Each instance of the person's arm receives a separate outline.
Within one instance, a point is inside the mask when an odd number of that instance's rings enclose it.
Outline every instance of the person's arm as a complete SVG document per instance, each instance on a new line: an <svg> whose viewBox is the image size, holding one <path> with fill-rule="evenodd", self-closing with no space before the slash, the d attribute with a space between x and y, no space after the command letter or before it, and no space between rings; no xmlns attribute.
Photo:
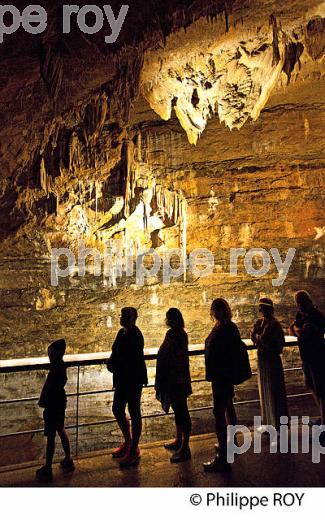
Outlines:
<svg viewBox="0 0 325 520"><path fill-rule="evenodd" d="M112 346L112 352L110 357L107 361L106 364L108 371L113 373L116 365L117 352L121 331L119 331L114 342Z"/></svg>
<svg viewBox="0 0 325 520"><path fill-rule="evenodd" d="M297 325L297 323L296 321L292 323L290 327L290 334L291 334L296 337L300 338L303 329Z"/></svg>
<svg viewBox="0 0 325 520"><path fill-rule="evenodd" d="M212 331L206 340L205 345L205 361L206 367L209 371L213 367L215 363L214 362L216 346L215 343L215 331Z"/></svg>
<svg viewBox="0 0 325 520"><path fill-rule="evenodd" d="M167 377L169 372L169 368L168 343L168 338L167 333L161 346L158 351L156 367L156 374L155 385L156 391L161 393L165 390Z"/></svg>
<svg viewBox="0 0 325 520"><path fill-rule="evenodd" d="M291 324L290 329L290 333L294 336L300 338L303 328L304 324L304 320L301 313L299 311L296 316L296 317L295 321Z"/></svg>
<svg viewBox="0 0 325 520"><path fill-rule="evenodd" d="M52 371L50 370L48 374L45 382L41 392L40 398L38 402L39 407L44 408L46 407L49 401L50 397L53 393L55 388L55 377Z"/></svg>
<svg viewBox="0 0 325 520"><path fill-rule="evenodd" d="M256 322L254 326L253 330L251 334L251 339L254 345L257 346L260 340L260 336L258 332L258 328L259 322Z"/></svg>
<svg viewBox="0 0 325 520"><path fill-rule="evenodd" d="M148 378L147 369L145 361L144 352L144 338L140 330L139 332L138 347L140 351L141 362L143 374L143 383L146 387L148 384Z"/></svg>
<svg viewBox="0 0 325 520"><path fill-rule="evenodd" d="M129 342L128 357L128 363L134 370L137 374L141 375L142 380L144 385L147 386L148 384L147 370L144 355L144 339L140 329L137 328L133 331L128 333L127 341Z"/></svg>
<svg viewBox="0 0 325 520"><path fill-rule="evenodd" d="M292 322L289 328L289 331L291 335L297 337L297 334L295 329L296 327L296 322Z"/></svg>

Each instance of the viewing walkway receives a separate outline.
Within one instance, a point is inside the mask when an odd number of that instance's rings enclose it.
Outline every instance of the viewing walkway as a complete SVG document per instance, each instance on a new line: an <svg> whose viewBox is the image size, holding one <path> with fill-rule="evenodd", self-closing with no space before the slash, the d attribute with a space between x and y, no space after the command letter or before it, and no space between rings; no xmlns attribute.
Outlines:
<svg viewBox="0 0 325 520"><path fill-rule="evenodd" d="M215 436L210 434L195 437L191 439L192 460L177 465L169 462L169 454L164 448L162 442L141 446L142 456L138 467L120 470L117 462L113 460L108 451L95 452L90 455L81 457L76 462L76 470L73 474L62 475L58 465L54 465L54 482L50 484L41 484L35 481L34 475L38 465L23 466L12 468L0 469L0 487L9 487L143 487L277 487L320 487L325 486L325 459L323 455L319 464L314 464L311 459L311 454L270 454L268 449L269 445L268 436L263 440L262 454L254 454L252 449L248 452L237 457L231 472L227 474L207 474L203 472L202 463L214 457Z"/></svg>
<svg viewBox="0 0 325 520"><path fill-rule="evenodd" d="M54 487L212 487L291 486L325 486L325 459L318 464L313 464L311 454L270 454L268 436L263 436L262 454L255 454L252 449L237 458L230 475L207 474L203 472L202 463L214 457L215 434L198 435L191 438L192 460L178 465L170 464L170 454L163 447L164 441L149 443L143 435L142 456L139 467L121 471L116 461L112 460L109 449L88 453L89 449L78 450L79 442L79 435L89 428L109 427L115 424L115 419L81 420L80 409L84 399L102 395L105 399L113 390L96 388L99 381L94 380L95 389L81 388L81 370L104 364L110 353L101 353L70 355L64 356L68 367L76 370L76 389L69 394L69 399L75 399L73 411L68 428L74 444L73 454L76 460L76 472L71 475L62 475L58 465L54 465ZM28 487L43 486L34 480L35 470L41 465L40 457L31 453L31 459L6 457L7 462L0 466L0 486ZM0 444L4 454L18 452L20 447L26 452L25 443L30 442L37 435L42 435L43 429L16 420L13 427L3 433L0 430ZM44 357L18 360L0 361L0 374L30 373L47 370L49 364L48 359ZM291 414L301 416L312 412L313 401L307 390L294 384L290 386L291 392L287 394L291 404ZM5 406L32 406L37 406L38 396L23 397L9 395L0 402L0 416L5 413ZM211 426L208 431L213 431L214 426L211 404L203 406L199 403L190 410L194 414L203 414L210 411ZM237 400L236 404L241 410L245 407L259 405L259 399L243 396L245 400ZM190 356L199 357L204 355L204 345L190 345ZM148 420L156 421L166 414L149 411L144 417ZM285 368L285 373L290 377L301 372L301 366ZM156 360L157 349L146 350L146 360ZM296 338L286 336L286 347L294 347L298 344ZM16 461L29 460L36 461L14 466L8 466ZM254 348L250 340L245 340L248 350ZM205 379L193 379L193 383L198 384ZM257 386L255 378L251 386ZM106 440L101 446L106 446ZM153 386L149 385L147 391Z"/></svg>

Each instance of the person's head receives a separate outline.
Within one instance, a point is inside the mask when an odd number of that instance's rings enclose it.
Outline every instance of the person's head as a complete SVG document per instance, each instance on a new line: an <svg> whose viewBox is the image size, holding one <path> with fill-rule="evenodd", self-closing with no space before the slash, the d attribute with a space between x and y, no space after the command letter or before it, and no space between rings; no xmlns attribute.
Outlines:
<svg viewBox="0 0 325 520"><path fill-rule="evenodd" d="M61 361L62 360L66 350L66 343L64 339L60 339L52 343L48 348L48 356L51 362Z"/></svg>
<svg viewBox="0 0 325 520"><path fill-rule="evenodd" d="M127 329L132 327L135 326L136 321L138 317L138 314L136 309L132 307L126 307L121 310L120 322L121 326Z"/></svg>
<svg viewBox="0 0 325 520"><path fill-rule="evenodd" d="M182 314L179 309L175 308L172 308L167 311L166 316L166 325L172 329L184 329L185 325L184 320Z"/></svg>
<svg viewBox="0 0 325 520"><path fill-rule="evenodd" d="M228 303L225 299L221 298L218 298L213 301L211 306L210 313L211 317L220 323L226 323L231 321L232 317L232 313L230 307Z"/></svg>
<svg viewBox="0 0 325 520"><path fill-rule="evenodd" d="M272 300L268 298L261 298L259 301L259 311L265 318L270 317L274 315L274 305Z"/></svg>
<svg viewBox="0 0 325 520"><path fill-rule="evenodd" d="M301 290L302 291L298 291L295 295L295 300L296 304L300 311L305 312L309 310L313 307L313 303L310 295L307 291Z"/></svg>

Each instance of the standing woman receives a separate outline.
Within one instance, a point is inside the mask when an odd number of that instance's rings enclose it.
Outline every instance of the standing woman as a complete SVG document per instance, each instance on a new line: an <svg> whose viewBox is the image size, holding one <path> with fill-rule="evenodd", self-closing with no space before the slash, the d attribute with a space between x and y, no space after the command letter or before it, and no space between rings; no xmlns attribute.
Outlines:
<svg viewBox="0 0 325 520"><path fill-rule="evenodd" d="M171 308L166 314L166 324L169 329L166 334L164 341L159 350L157 359L156 378L155 389L156 387L156 397L160 401L165 412L168 413L171 405L175 415L176 433L176 438L173 443L165 445L165 448L175 452L170 460L174 463L178 463L187 460L191 458L191 452L189 446L189 442L191 430L191 420L188 408L187 399L192 393L188 351L188 337L185 328L184 320L180 311L175 308Z"/></svg>
<svg viewBox="0 0 325 520"><path fill-rule="evenodd" d="M236 324L232 322L232 315L230 307L226 300L220 298L213 301L210 312L212 318L216 323L205 343L206 380L212 383L213 400L214 408L213 410L216 424L216 432L219 445L218 456L213 460L203 464L204 470L208 472L224 472L230 470L230 465L227 461L227 425L231 425L236 426L237 422L236 414L233 403L234 393L234 375L238 349L242 346L240 334Z"/></svg>
<svg viewBox="0 0 325 520"><path fill-rule="evenodd" d="M286 392L283 368L281 356L285 342L284 332L281 325L274 315L274 306L272 300L265 298L261 298L259 302L259 311L262 316L255 324L251 337L254 344L257 348L258 364L258 382L262 412L262 424L274 426L279 433L280 430L280 420L281 416L288 417L288 412Z"/></svg>

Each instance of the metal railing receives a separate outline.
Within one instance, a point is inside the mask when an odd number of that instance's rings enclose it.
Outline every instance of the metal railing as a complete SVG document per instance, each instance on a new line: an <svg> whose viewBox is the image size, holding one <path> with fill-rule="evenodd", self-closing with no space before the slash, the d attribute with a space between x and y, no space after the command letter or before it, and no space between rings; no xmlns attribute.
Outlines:
<svg viewBox="0 0 325 520"><path fill-rule="evenodd" d="M67 398L76 398L75 424L65 426L70 430L75 429L75 455L78 456L79 448L79 431L81 428L105 425L115 423L116 419L80 423L80 399L89 396L112 393L114 389L86 391L84 392L80 391L80 371L81 367L87 367L105 364L111 353L109 352L100 352L102 353L89 354L69 355L65 356L65 362L68 369L73 367L77 368L76 392L72 393L67 393ZM50 365L48 358L43 357L41 358L32 358L12 360L0 360L0 374L43 371L49 369ZM26 435L34 435L43 432L43 429L35 429L8 433L4 434L0 434L0 439L18 437ZM28 397L5 400L0 400L0 407L5 405L32 402L37 402L40 397ZM198 356L204 355L204 344L196 344L189 347L189 357ZM157 349L151 349L145 351L145 360L153 360L157 359ZM239 406L260 403L260 399L250 399L252 400L235 401L235 406ZM297 346L297 342L296 338L287 336L285 347L293 347ZM194 413L202 411L211 410L213 406L202 406L195 408L191 408L189 413ZM143 419L152 419L165 416L165 413L156 413L152 414L143 415ZM287 395L290 399L311 395L310 392ZM292 372L301 371L301 367L284 368L285 373ZM254 346L250 340L244 340L248 350L255 350ZM205 379L195 379L191 382L195 384L205 382ZM149 385L145 388L153 388L154 385ZM256 376L257 372L252 374Z"/></svg>

